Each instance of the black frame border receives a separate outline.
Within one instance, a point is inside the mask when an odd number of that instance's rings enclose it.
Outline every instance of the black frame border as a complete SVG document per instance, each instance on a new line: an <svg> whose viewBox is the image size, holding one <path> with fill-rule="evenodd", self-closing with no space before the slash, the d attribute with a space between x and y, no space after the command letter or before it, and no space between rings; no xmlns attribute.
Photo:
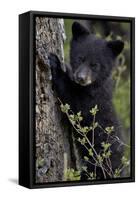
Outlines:
<svg viewBox="0 0 138 200"><path fill-rule="evenodd" d="M20 147L22 140L23 134L29 134L26 143L28 151L29 150L28 154L27 167L29 167L29 171L28 173L29 177L23 175L22 169L20 170L22 162L20 158L19 163L19 184L25 186L29 188L41 188L71 186L92 185L103 184L122 183L135 182L135 17L122 17L114 16L94 15L82 14L66 13L48 12L34 11L30 11L19 15L19 19L26 15L28 16L29 24L29 36L28 34L29 40L29 46L24 45L24 48L27 48L29 52L28 64L29 68L28 75L29 99L27 108L29 113L29 124L27 133L23 133L20 130L19 139L19 157L21 158L20 151L26 150L24 146ZM43 183L35 183L35 56L36 58L35 51L35 17L42 17L62 18L67 19L92 19L101 20L130 22L131 26L131 62L132 66L131 71L131 114L131 134L132 132L131 139L131 176L127 178L120 178L105 180L83 181L65 181L61 182ZM21 68L21 54L19 57L19 68ZM19 29L19 35L24 34L21 33L22 29ZM19 71L19 78L20 80L22 75ZM20 105L21 103L21 98L19 97ZM21 45L19 42L19 50ZM23 85L22 81L19 85ZM19 86L19 90L23 89ZM26 126L27 122L23 125ZM23 182L22 179L26 179Z"/></svg>

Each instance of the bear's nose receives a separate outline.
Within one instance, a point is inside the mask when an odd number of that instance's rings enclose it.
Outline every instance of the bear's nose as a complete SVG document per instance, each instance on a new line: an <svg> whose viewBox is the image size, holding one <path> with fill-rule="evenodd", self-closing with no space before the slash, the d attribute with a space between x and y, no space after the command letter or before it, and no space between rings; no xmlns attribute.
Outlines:
<svg viewBox="0 0 138 200"><path fill-rule="evenodd" d="M83 74L78 74L77 78L79 82L85 82L86 76Z"/></svg>

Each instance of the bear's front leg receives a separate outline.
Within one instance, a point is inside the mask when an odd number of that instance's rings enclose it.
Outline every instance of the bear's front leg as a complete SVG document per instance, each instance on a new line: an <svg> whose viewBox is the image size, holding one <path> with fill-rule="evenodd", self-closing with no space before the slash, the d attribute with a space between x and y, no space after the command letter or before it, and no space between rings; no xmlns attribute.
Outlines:
<svg viewBox="0 0 138 200"><path fill-rule="evenodd" d="M48 56L51 69L52 77L53 81L56 81L56 83L58 79L62 76L62 72L60 60L59 59L55 54L51 53L50 52L49 56Z"/></svg>
<svg viewBox="0 0 138 200"><path fill-rule="evenodd" d="M49 59L51 70L53 83L53 87L56 91L58 96L61 100L63 103L67 103L71 102L69 100L71 97L71 79L69 78L69 74L64 72L61 67L61 63L59 59L55 54L51 53L50 52Z"/></svg>

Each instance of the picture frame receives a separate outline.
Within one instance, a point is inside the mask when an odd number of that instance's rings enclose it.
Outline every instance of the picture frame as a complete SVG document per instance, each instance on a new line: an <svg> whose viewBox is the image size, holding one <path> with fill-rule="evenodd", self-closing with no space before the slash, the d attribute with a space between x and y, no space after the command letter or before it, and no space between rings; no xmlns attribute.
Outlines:
<svg viewBox="0 0 138 200"><path fill-rule="evenodd" d="M46 12L30 11L19 15L19 184L28 188L41 188L65 186L92 185L95 184L124 183L135 181L135 18L129 17L108 16L80 14ZM50 89L46 85L46 81L50 82L50 88L52 87L53 76L49 75L49 80L46 79L45 74L49 73L50 67L46 72L45 65L50 65L49 56L51 52L57 53L61 60L61 67L63 71L68 69L64 69L62 52L65 47L68 54L69 50L69 47L64 45L65 36L68 39L64 32L63 25L67 19L69 24L71 20L82 20L91 21L99 25L95 25L101 34L101 35L106 33L100 32L104 25L109 22L109 24L122 23L124 27L125 22L129 24L129 34L124 37L129 37L129 43L126 38L126 45L128 45L130 69L127 76L130 78L130 97L130 103L128 106L130 110L130 114L127 114L130 122L128 130L130 134L130 150L128 154L130 159L129 170L129 174L125 177L116 177L113 172L113 178L97 179L93 177L92 180L83 180L79 179L73 180L69 180L69 177L65 179L64 169L69 167L67 163L70 155L64 153L64 147L69 148L66 139L69 136L65 134L63 139L63 133L66 132L65 127L60 128L60 124L65 125L60 118L60 113L58 116L59 108L55 107L55 100L58 96L54 89ZM59 26L55 28L53 33L52 27L48 32L41 26L48 26L50 29L52 23L57 23L57 19L61 19ZM49 102L45 106L45 110L48 113L45 119L41 118L43 109L39 109L39 103L43 106L45 101ZM81 175L73 175L77 171L70 166L70 171L65 172L74 179L74 177L81 177ZM47 131L51 134L57 133L55 128L57 126L58 133L60 129L61 133L57 136L49 136L45 138ZM50 116L55 116L54 121L47 122L44 126L46 120L48 121L51 111L57 114ZM47 35L50 33L53 34L52 46L49 47L48 44L51 45L51 35ZM53 99L45 100L44 97L48 98L51 94ZM58 162L56 163L56 156L60 156ZM42 40L47 38L47 45ZM47 89L51 93L46 95L45 94ZM52 147L48 146L48 142L51 142ZM56 150L55 144L57 142L58 150ZM52 128L46 127L48 123ZM58 36L58 31L61 31L60 36ZM54 19L56 21L51 22L50 19ZM59 169L55 171L55 165ZM55 181L54 177L60 178ZM90 158L85 157L86 161ZM50 174L45 176L46 172ZM38 65L41 69L36 68ZM127 32L125 28L122 30ZM50 171L52 167L54 171ZM101 22L104 22L101 27ZM49 162L50 157L50 164L46 164ZM43 130L41 133L41 127ZM79 34L75 32L74 34ZM40 83L42 84L40 88ZM52 105L50 109L50 104Z"/></svg>

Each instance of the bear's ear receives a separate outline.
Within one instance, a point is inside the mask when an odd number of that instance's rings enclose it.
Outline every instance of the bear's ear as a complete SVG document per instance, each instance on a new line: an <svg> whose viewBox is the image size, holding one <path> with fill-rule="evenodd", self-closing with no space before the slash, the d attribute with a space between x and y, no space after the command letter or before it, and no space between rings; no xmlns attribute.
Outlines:
<svg viewBox="0 0 138 200"><path fill-rule="evenodd" d="M89 30L78 22L74 22L72 26L72 34L74 39L76 39L81 36L85 36L90 34Z"/></svg>
<svg viewBox="0 0 138 200"><path fill-rule="evenodd" d="M107 46L111 49L115 57L119 55L123 49L124 47L124 42L120 40L115 40L117 41L111 41L107 42Z"/></svg>

